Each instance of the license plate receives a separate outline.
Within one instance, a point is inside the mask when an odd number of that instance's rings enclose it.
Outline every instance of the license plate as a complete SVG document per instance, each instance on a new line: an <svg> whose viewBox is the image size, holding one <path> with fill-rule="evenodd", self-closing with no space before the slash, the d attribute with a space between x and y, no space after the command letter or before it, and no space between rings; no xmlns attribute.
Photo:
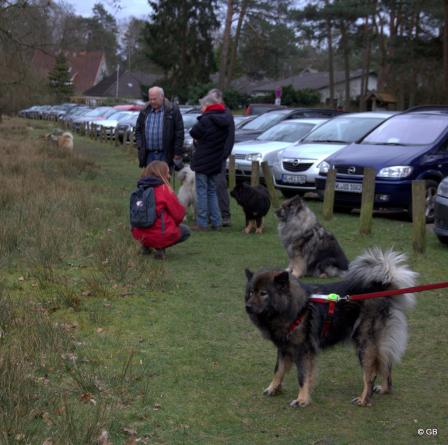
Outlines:
<svg viewBox="0 0 448 445"><path fill-rule="evenodd" d="M360 183L346 183L336 182L335 186L335 190L338 191L347 192L358 193L362 193L362 184Z"/></svg>
<svg viewBox="0 0 448 445"><path fill-rule="evenodd" d="M282 181L283 183L302 184L306 182L306 176L304 175L284 175L286 174L282 175Z"/></svg>

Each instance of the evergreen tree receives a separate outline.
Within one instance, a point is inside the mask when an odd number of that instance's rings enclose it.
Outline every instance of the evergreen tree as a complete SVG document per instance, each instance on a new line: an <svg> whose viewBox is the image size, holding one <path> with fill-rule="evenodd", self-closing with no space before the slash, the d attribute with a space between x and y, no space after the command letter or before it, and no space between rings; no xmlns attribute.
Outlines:
<svg viewBox="0 0 448 445"><path fill-rule="evenodd" d="M71 81L71 77L69 73L69 70L65 56L61 52L56 58L56 62L54 67L52 71L50 72L48 77L49 81L49 86L58 103L60 103L68 100L73 93L73 85Z"/></svg>
<svg viewBox="0 0 448 445"><path fill-rule="evenodd" d="M216 0L167 0L153 1L148 1L153 10L150 21L146 26L144 34L144 39L148 49L148 57L155 63L163 69L166 81L165 87L168 95L176 95L182 99L186 99L188 87L194 85L207 83L212 72L216 70L216 66L213 48L213 34L219 25L215 12Z"/></svg>

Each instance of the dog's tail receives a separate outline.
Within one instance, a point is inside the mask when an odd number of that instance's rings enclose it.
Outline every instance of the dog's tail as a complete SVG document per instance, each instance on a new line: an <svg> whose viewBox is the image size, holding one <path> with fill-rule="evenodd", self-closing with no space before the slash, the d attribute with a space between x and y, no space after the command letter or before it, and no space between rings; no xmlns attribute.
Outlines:
<svg viewBox="0 0 448 445"><path fill-rule="evenodd" d="M383 251L377 247L368 250L354 260L350 265L345 278L348 282L357 283L368 288L376 283L391 289L397 289L415 286L418 274L410 269L406 262L406 255L391 250ZM405 311L415 306L415 294L404 294L390 297L390 309L388 315L383 320L383 328L379 332L378 345L385 364L399 361L406 348L407 340L407 323Z"/></svg>

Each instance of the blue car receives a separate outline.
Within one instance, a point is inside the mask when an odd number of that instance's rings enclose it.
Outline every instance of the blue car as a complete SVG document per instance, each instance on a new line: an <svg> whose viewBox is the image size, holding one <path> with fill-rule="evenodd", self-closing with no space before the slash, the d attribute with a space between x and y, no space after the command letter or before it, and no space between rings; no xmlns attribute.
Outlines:
<svg viewBox="0 0 448 445"><path fill-rule="evenodd" d="M319 166L319 175L316 180L316 188L321 195L325 188L326 175L330 168L336 168L335 206L342 208L359 208L361 202L362 184L364 168L369 167L376 171L376 178L374 208L381 208L406 210L412 215L412 180L426 180L426 220L431 223L434 219L434 204L438 186L444 177L448 176L448 107L416 107L388 119L363 138L359 143L350 144L324 160Z"/></svg>
<svg viewBox="0 0 448 445"><path fill-rule="evenodd" d="M438 238L441 242L448 245L448 176L439 184L435 201L435 212L434 231Z"/></svg>

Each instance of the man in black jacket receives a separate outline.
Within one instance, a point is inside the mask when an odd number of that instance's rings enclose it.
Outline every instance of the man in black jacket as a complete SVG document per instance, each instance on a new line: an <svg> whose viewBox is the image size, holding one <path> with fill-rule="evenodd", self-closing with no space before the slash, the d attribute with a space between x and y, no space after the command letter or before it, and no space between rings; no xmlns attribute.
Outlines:
<svg viewBox="0 0 448 445"><path fill-rule="evenodd" d="M197 226L191 228L194 230L207 230L209 218L211 223L212 229L218 229L222 224L221 213L218 204L218 200L216 190L216 177L221 171L223 163L228 155L226 148L226 143L230 130L234 124L232 116L226 112L224 105L218 101L214 94L209 94L200 101L203 114L198 118L198 122L190 129L190 134L196 142L196 148L191 161L191 168L195 171L196 175L197 213Z"/></svg>
<svg viewBox="0 0 448 445"><path fill-rule="evenodd" d="M166 161L171 168L175 162L182 160L183 154L184 131L183 120L178 107L166 99L162 88L155 86L148 90L149 103L140 113L137 120L135 134L138 151L139 166L143 168L152 161L159 160Z"/></svg>
<svg viewBox="0 0 448 445"><path fill-rule="evenodd" d="M232 119L229 129L229 133L225 142L225 159L222 164L220 173L216 177L216 183L218 202L221 213L222 221L222 226L227 227L231 225L230 200L227 188L226 167L226 160L230 155L234 145L235 137L235 127L233 117L227 106L226 108L226 112ZM208 95L215 97L218 103L224 104L223 95L222 91L216 88L208 91Z"/></svg>

